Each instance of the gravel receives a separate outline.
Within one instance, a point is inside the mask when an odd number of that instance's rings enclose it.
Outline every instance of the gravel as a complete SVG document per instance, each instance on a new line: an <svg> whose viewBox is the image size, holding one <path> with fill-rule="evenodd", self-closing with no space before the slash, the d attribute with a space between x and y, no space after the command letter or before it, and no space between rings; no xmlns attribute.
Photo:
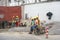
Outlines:
<svg viewBox="0 0 60 40"><path fill-rule="evenodd" d="M55 22L53 26L49 31L49 34L54 35L60 35L60 22Z"/></svg>

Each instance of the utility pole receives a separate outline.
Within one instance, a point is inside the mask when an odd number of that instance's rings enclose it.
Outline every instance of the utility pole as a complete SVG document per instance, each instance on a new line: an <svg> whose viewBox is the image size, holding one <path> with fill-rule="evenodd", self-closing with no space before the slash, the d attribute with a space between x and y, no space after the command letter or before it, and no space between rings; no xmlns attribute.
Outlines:
<svg viewBox="0 0 60 40"><path fill-rule="evenodd" d="M35 0L35 3L41 2L41 0Z"/></svg>

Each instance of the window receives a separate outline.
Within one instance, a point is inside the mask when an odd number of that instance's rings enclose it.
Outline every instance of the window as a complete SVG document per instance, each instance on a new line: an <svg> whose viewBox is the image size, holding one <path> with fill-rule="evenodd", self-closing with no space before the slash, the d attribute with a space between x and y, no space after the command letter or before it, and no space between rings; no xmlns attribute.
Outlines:
<svg viewBox="0 0 60 40"><path fill-rule="evenodd" d="M47 0L48 2L51 1L55 1L53 0Z"/></svg>
<svg viewBox="0 0 60 40"><path fill-rule="evenodd" d="M60 0L47 0L48 2L53 1L60 1Z"/></svg>
<svg viewBox="0 0 60 40"><path fill-rule="evenodd" d="M28 19L28 14L25 14L25 19Z"/></svg>
<svg viewBox="0 0 60 40"><path fill-rule="evenodd" d="M25 3L25 1L21 1L24 3Z"/></svg>
<svg viewBox="0 0 60 40"><path fill-rule="evenodd" d="M15 2L17 1L15 0L14 0Z"/></svg>
<svg viewBox="0 0 60 40"><path fill-rule="evenodd" d="M16 2L21 1L19 0L13 0Z"/></svg>
<svg viewBox="0 0 60 40"><path fill-rule="evenodd" d="M56 0L56 1L60 1L60 0Z"/></svg>
<svg viewBox="0 0 60 40"><path fill-rule="evenodd" d="M11 0L8 1L11 3Z"/></svg>

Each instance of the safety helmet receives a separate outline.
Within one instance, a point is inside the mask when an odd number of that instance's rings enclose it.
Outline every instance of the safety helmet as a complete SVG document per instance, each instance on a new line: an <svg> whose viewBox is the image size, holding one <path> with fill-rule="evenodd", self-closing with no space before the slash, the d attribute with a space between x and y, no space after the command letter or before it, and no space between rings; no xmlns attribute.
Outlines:
<svg viewBox="0 0 60 40"><path fill-rule="evenodd" d="M38 16L35 17L38 18Z"/></svg>
<svg viewBox="0 0 60 40"><path fill-rule="evenodd" d="M14 15L13 17L15 17Z"/></svg>
<svg viewBox="0 0 60 40"><path fill-rule="evenodd" d="M16 17L18 17L17 15Z"/></svg>

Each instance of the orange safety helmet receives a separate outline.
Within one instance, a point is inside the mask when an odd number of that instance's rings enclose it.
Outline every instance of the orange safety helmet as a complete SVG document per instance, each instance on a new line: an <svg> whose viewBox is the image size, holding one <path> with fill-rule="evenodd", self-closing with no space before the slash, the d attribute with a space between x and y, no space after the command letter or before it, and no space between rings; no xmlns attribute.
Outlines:
<svg viewBox="0 0 60 40"><path fill-rule="evenodd" d="M14 15L13 18L15 17Z"/></svg>

